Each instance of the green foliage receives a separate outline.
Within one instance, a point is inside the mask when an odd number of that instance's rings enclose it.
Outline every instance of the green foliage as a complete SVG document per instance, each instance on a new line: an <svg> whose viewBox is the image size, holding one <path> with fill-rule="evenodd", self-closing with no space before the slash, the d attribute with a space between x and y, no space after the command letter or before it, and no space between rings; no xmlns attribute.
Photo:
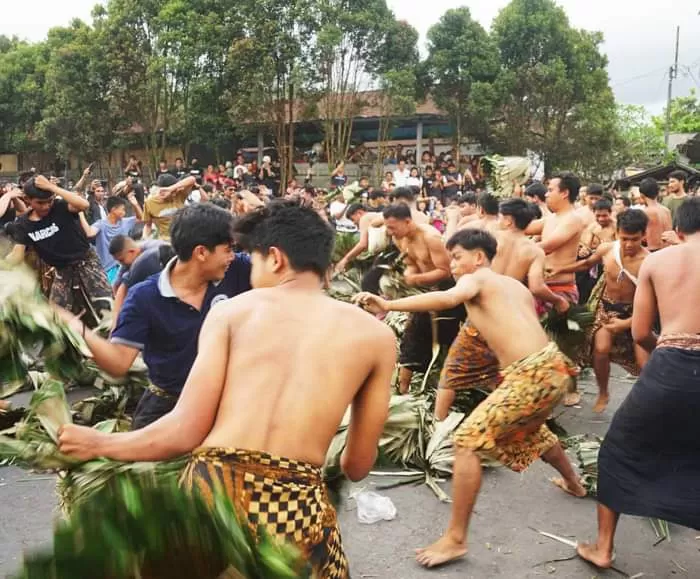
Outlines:
<svg viewBox="0 0 700 579"><path fill-rule="evenodd" d="M695 133L700 132L700 100L698 97L696 89L692 88L688 96L674 98L671 102L670 113L670 121L669 132L674 133ZM666 121L666 107L662 115L653 118L654 125L659 132L663 133Z"/></svg>
<svg viewBox="0 0 700 579"><path fill-rule="evenodd" d="M643 106L631 105L617 105L617 128L620 139L619 147L614 151L617 163L619 167L632 166L645 168L654 166L664 161L664 146L663 131L658 128L652 120Z"/></svg>

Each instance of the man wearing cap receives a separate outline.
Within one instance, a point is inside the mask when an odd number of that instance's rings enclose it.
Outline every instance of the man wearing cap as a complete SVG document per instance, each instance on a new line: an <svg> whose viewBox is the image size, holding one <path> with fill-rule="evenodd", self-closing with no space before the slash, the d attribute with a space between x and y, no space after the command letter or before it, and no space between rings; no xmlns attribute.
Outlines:
<svg viewBox="0 0 700 579"><path fill-rule="evenodd" d="M87 324L93 326L100 322L102 311L110 309L112 292L97 254L90 245L80 222L79 214L89 208L89 202L78 194L63 189L39 174L29 179L23 186L23 191L29 202L30 210L16 221L12 237L16 244L7 258L8 263L17 264L23 261L27 247L33 249L42 261L52 268L55 273L49 296L50 300L68 310L78 313L84 313Z"/></svg>
<svg viewBox="0 0 700 579"><path fill-rule="evenodd" d="M143 220L145 226L143 235L147 238L151 236L153 224L155 225L159 240L170 241L170 225L177 210L185 206L187 198L196 184L195 176L188 176L178 182L174 176L167 174L159 176L157 183L158 190L149 196L144 205Z"/></svg>
<svg viewBox="0 0 700 579"><path fill-rule="evenodd" d="M155 421L172 410L175 406L197 354L198 336L205 318L212 306L250 289L251 262L249 255L233 253L233 216L228 212L209 203L189 205L176 212L172 221L172 247L176 255L161 272L130 288L109 341L90 331L85 331L81 320L65 312L59 313L77 331L82 333L97 365L111 375L117 377L126 375L140 351L149 373L150 384L139 403L133 417L132 429L139 429Z"/></svg>

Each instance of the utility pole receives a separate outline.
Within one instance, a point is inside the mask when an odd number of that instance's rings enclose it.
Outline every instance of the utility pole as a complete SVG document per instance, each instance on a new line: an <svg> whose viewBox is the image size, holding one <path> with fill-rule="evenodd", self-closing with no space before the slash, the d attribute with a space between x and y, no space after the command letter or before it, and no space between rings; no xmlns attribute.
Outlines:
<svg viewBox="0 0 700 579"><path fill-rule="evenodd" d="M678 72L679 41L680 31L680 26L677 26L676 36L675 59L674 65L669 68L669 78L665 127L664 135L665 149L667 154L669 151L669 140L671 116L671 107L673 84L674 79L677 78Z"/></svg>

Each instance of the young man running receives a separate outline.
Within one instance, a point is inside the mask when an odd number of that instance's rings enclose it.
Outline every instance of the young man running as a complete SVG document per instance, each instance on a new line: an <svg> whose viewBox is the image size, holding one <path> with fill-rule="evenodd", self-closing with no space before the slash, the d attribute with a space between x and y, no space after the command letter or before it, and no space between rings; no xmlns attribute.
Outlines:
<svg viewBox="0 0 700 579"><path fill-rule="evenodd" d="M61 451L85 459L104 456L120 460L161 460L193 452L184 477L185 485L210 497L218 484L245 516L255 532L261 525L273 536L296 543L320 579L345 579L350 575L343 551L335 512L324 486L322 469L329 446L349 405L352 409L349 436L340 464L347 476L355 482L367 476L376 459L378 442L387 416L396 345L392 330L360 309L325 296L320 288L330 262L335 233L314 210L288 201L278 201L241 219L236 226L252 256L254 290L214 306L201 331L199 353L175 410L140 432L112 435L75 426L65 426L60 435ZM324 356L309 356L310 352L322 352Z"/></svg>
<svg viewBox="0 0 700 579"><path fill-rule="evenodd" d="M372 311L404 311L419 312L439 310L463 304L468 308L470 323L478 330L495 353L502 368L503 381L499 387L469 415L455 433L456 454L454 467L452 516L444 536L430 547L418 551L417 561L428 567L433 567L464 556L467 552L467 531L470 518L480 488L482 468L478 452L493 457L516 472L522 472L540 456L559 471L564 478L554 482L574 496L583 497L586 493L556 437L544 424L553 409L564 396L570 385L573 365L548 338L536 316L533 297L523 284L512 278L492 272L490 265L496 254L497 239L483 230L463 230L454 235L447 244L452 257L452 273L458 280L456 286L448 291L431 293L391 301L366 293L359 294L354 300Z"/></svg>
<svg viewBox="0 0 700 579"><path fill-rule="evenodd" d="M611 361L624 367L628 372L638 376L649 356L640 346L634 344L631 332L634 299L640 268L649 252L641 245L649 222L642 210L631 209L619 214L617 221L617 241L601 244L593 255L585 259L561 268L556 273L587 271L601 263L604 268L604 279L601 298L595 312L595 321L590 331L583 356L583 362L588 365L591 358L599 390L599 394L593 410L599 413L604 411L609 401L609 382Z"/></svg>
<svg viewBox="0 0 700 579"><path fill-rule="evenodd" d="M656 518L700 530L700 522L698 441L700 437L700 381L697 376L700 365L700 310L697 306L697 297L700 290L700 198L687 199L676 211L676 228L683 243L648 256L641 268L635 297L632 330L635 342L649 352L653 352L642 374L615 415L600 450L598 465L598 536L595 544L579 544L578 552L581 557L601 568L612 567L615 532L620 514ZM657 337L652 330L660 314L662 334Z"/></svg>

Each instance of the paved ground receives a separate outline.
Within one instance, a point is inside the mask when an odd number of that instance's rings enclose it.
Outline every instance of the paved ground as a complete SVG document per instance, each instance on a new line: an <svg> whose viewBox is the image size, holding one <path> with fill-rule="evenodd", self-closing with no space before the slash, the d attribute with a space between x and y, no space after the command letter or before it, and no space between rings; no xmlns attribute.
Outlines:
<svg viewBox="0 0 700 579"><path fill-rule="evenodd" d="M397 519L369 526L359 524L351 499L340 514L344 542L352 565L353 578L416 579L426 577L455 577L475 579L522 579L540 577L558 577L566 579L587 579L625 576L611 571L602 574L576 558L562 560L573 556L572 549L535 533L529 527L576 539L593 538L596 528L594 500L574 500L555 488L547 481L552 472L545 464L536 464L522 476L499 468L486 471L482 491L472 523L469 558L439 570L425 571L413 562L413 549L428 544L441 533L449 513L449 505L439 503L427 487L402 487L381 492L393 499L398 511ZM5 577L18 566L23 551L49 542L51 521L55 514L54 482L50 477L28 474L16 468L0 468L0 575ZM628 576L649 579L700 578L700 533L678 527L671 527L672 540L655 546L656 538L647 520L627 517L622 520L617 538L617 567ZM559 420L571 434L586 432L604 434L612 414L612 408L601 417L590 413L594 387L587 385L583 409L564 410ZM618 406L631 384L617 379L613 386L613 408ZM370 488L385 482L371 479L363 484Z"/></svg>

